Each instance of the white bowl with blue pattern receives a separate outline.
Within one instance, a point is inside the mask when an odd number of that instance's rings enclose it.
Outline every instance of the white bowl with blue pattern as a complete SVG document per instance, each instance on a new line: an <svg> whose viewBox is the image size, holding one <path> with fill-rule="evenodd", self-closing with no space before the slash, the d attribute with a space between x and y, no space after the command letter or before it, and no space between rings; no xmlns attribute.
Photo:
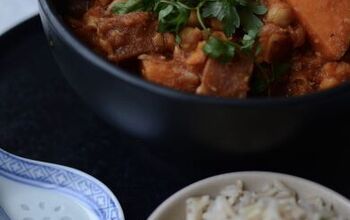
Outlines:
<svg viewBox="0 0 350 220"><path fill-rule="evenodd" d="M0 148L0 219L3 220L124 220L123 212L118 201L111 191L106 186L96 179L80 171L70 168L58 165L46 163L25 159L6 152Z"/></svg>

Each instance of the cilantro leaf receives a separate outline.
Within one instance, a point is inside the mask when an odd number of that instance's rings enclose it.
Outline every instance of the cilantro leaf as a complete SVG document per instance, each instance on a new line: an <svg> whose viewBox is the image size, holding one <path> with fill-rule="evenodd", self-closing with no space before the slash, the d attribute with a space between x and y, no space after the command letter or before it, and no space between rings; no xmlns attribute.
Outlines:
<svg viewBox="0 0 350 220"><path fill-rule="evenodd" d="M203 50L208 56L212 58L217 59L223 62L226 62L231 61L235 54L235 49L234 44L228 41L223 41L215 37L211 36L204 46L203 49Z"/></svg>
<svg viewBox="0 0 350 220"><path fill-rule="evenodd" d="M246 5L254 14L259 15L264 15L268 10L266 6L260 3L260 1L251 1Z"/></svg>
<svg viewBox="0 0 350 220"><path fill-rule="evenodd" d="M247 6L248 4L248 0L235 0L237 1L239 5L243 6Z"/></svg>
<svg viewBox="0 0 350 220"><path fill-rule="evenodd" d="M186 24L190 14L190 10L186 8L182 7L182 5L177 3L178 2L165 2L160 1L155 7L155 10L158 14L158 22L159 20L158 31L161 32L173 32L178 33L181 28Z"/></svg>
<svg viewBox="0 0 350 220"><path fill-rule="evenodd" d="M217 18L218 20L222 21L225 15L225 13L223 1L210 1L203 7L202 12L202 16L206 18L209 17Z"/></svg>
<svg viewBox="0 0 350 220"><path fill-rule="evenodd" d="M143 0L144 7L144 11L153 11L154 7L156 4L158 0Z"/></svg>
<svg viewBox="0 0 350 220"><path fill-rule="evenodd" d="M262 5L253 4L255 5L251 6L252 11L256 14L258 15L262 15L266 14L268 10L266 6Z"/></svg>
<svg viewBox="0 0 350 220"><path fill-rule="evenodd" d="M111 10L112 10L112 13L117 14L125 14L133 12L142 11L152 11L156 1L159 1L157 0L127 0L126 2L122 2L114 3Z"/></svg>
<svg viewBox="0 0 350 220"><path fill-rule="evenodd" d="M140 11L144 10L144 7L143 0L127 0L129 1L116 3L112 6L112 12L116 14L126 14L131 12Z"/></svg>
<svg viewBox="0 0 350 220"><path fill-rule="evenodd" d="M262 21L250 10L246 9L242 9L239 14L241 19L241 24L243 29L247 34L250 30L251 31L259 32L259 31L263 25Z"/></svg>
<svg viewBox="0 0 350 220"><path fill-rule="evenodd" d="M174 9L174 6L172 5L168 5L166 6L162 9L159 11L158 18L160 21L164 21L168 15L170 15Z"/></svg>
<svg viewBox="0 0 350 220"><path fill-rule="evenodd" d="M268 9L257 0L128 0L125 2L119 3L115 3L112 8L112 12L118 14L124 14L137 11L150 11L157 15L158 19L158 32L171 32L176 34L176 43L182 42L179 36L180 30L187 24L191 11L195 11L199 22L203 30L209 31L206 26L204 18L216 18L222 23L223 31L227 37L231 37L238 29L243 31L243 37L237 42L233 46L231 42L222 42L218 39L212 38L207 42L207 51L209 55L216 56L214 51L208 52L212 48L219 48L220 57L228 57L234 54L235 47L252 55L252 51L256 49L256 39L263 24L258 16L266 13Z"/></svg>
<svg viewBox="0 0 350 220"><path fill-rule="evenodd" d="M234 3L234 1L224 0L217 0L215 1L208 1L208 3L203 7L202 14L203 17L207 18L209 17L216 18L222 22L223 24L225 34L230 37L235 31L240 25L240 18Z"/></svg>
<svg viewBox="0 0 350 220"><path fill-rule="evenodd" d="M241 43L242 43L241 50L247 52L252 51L254 48L256 40L255 40L257 36L258 33L256 31L250 30L248 33L243 36Z"/></svg>
<svg viewBox="0 0 350 220"><path fill-rule="evenodd" d="M236 9L234 6L227 6L226 11L227 12L226 15L222 21L223 23L224 29L224 33L228 36L230 37L231 36L235 33L236 29L240 27L240 18Z"/></svg>

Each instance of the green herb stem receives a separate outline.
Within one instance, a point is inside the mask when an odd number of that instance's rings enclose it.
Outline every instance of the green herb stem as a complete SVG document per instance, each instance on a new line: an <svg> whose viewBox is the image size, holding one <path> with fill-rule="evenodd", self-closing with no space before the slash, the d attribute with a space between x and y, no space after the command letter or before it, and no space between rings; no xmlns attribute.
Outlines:
<svg viewBox="0 0 350 220"><path fill-rule="evenodd" d="M180 42L179 36L179 32L188 22L191 11L195 10L198 21L202 29L209 32L209 30L204 21L205 18L215 18L222 22L224 34L229 38L239 29L244 32L243 38L237 43L223 43L218 47L223 51L230 51L230 54L234 54L233 50L236 49L246 52L254 56L254 51L256 47L256 39L263 24L259 16L265 14L268 9L257 0L197 0L196 5L192 5L188 0L129 0L126 2L116 3L113 7L111 12L118 14L124 14L136 11L150 11L155 13L158 17L159 22L158 27L158 32L171 32L176 34L177 42ZM213 40L212 43L207 42L208 45L212 44L218 46L219 42L213 43ZM227 58L228 56L223 56Z"/></svg>

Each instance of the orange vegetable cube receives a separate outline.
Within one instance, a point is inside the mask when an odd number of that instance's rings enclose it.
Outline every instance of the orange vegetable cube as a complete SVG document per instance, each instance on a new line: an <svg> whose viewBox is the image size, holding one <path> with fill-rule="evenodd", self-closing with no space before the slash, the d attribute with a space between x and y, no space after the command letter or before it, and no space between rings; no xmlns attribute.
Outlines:
<svg viewBox="0 0 350 220"><path fill-rule="evenodd" d="M345 53L348 50L350 42L350 0L286 0L294 9L299 20L306 30L316 51L320 53L322 57L331 60L339 60Z"/></svg>

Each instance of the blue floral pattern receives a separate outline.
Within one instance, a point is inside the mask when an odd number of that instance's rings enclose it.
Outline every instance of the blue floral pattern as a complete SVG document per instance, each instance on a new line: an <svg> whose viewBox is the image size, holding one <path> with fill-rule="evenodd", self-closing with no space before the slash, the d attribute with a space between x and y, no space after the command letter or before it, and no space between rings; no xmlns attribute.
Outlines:
<svg viewBox="0 0 350 220"><path fill-rule="evenodd" d="M84 203L94 211L100 220L124 220L123 214L118 201L100 182L93 178L76 170L56 165L38 162L25 159L12 155L0 149L0 175L18 182L42 188L54 189L77 198Z"/></svg>

